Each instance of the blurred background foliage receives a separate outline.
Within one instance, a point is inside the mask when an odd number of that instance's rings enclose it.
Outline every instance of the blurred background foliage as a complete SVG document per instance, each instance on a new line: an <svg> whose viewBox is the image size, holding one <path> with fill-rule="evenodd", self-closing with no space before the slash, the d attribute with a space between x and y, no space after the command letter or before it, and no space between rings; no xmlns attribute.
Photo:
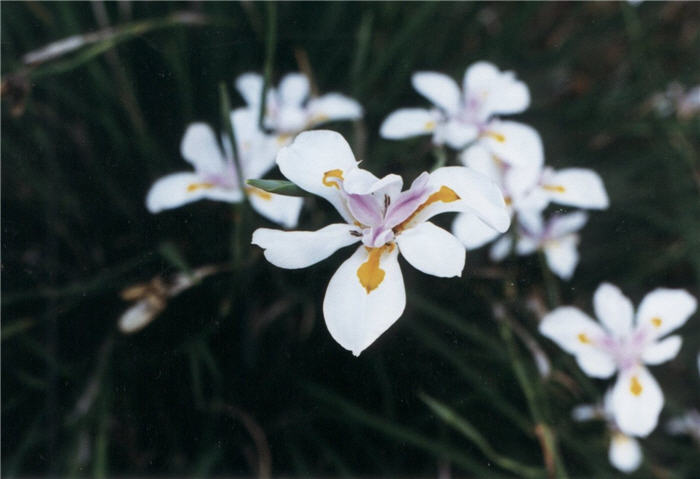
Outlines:
<svg viewBox="0 0 700 479"><path fill-rule="evenodd" d="M574 424L569 416L573 405L599 400L607 383L586 379L569 357L536 335L537 311L563 301L591 312L592 291L603 280L618 284L635 302L656 286L681 287L700 297L699 119L656 114L648 99L675 80L688 87L700 82L700 5L687 3L412 3L20 2L2 2L2 475L45 474L104 477L111 474L258 475L384 475L500 477L615 476L607 460L608 439L603 423ZM427 105L409 84L413 70L438 70L460 79L468 64L483 59L512 70L530 86L533 106L519 118L537 128L543 137L548 165L590 167L602 175L611 198L611 209L593 215L582 236L580 266L567 284L543 274L537 257L512 259L495 267L481 250L469 254L463 279L437 279L404 267L409 302L402 319L357 359L339 347L326 332L320 309L327 282L347 252L300 272L275 269L247 242L253 229L267 222L244 208L204 201L154 216L147 213L143 202L150 183L164 174L185 169L178 147L187 123L200 120L219 126L219 83L225 82L235 106L243 104L232 86L237 74L263 69L270 14L276 15L273 82L289 70L310 72L320 92L339 91L359 99L367 113L362 123L330 125L347 136L364 166L379 175L397 171L410 179L436 162L427 137L398 143L377 138L380 122L397 107ZM116 329L117 320L129 304L119 297L123 289L210 263L223 268L169 301L163 313L141 332L126 336ZM695 315L683 329L684 347L675 361L653 369L668 399L660 422L700 402L696 355L700 347L700 318ZM643 444L645 462L635 477L692 477L700 468L697 446L685 437L670 438L660 426ZM67 37L85 45L45 61L26 64L25 54ZM335 217L328 206L309 198L299 228L316 229ZM533 358L550 360L555 372L543 380ZM243 261L230 264L237 244Z"/></svg>

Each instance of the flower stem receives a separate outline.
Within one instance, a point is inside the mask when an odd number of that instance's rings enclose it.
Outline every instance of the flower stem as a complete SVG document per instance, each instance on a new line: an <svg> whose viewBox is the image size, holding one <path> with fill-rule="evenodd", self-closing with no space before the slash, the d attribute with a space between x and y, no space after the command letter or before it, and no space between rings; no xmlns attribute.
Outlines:
<svg viewBox="0 0 700 479"><path fill-rule="evenodd" d="M557 280L552 273L547 264L545 254L541 251L538 252L538 257L547 296L548 308L553 309L561 303L559 287Z"/></svg>
<svg viewBox="0 0 700 479"><path fill-rule="evenodd" d="M267 21L265 45L265 61L263 75L263 86L261 94L259 117L258 120L260 129L264 130L264 120L266 108L266 102L267 92L271 83L272 71L275 53L277 28L277 19L276 4L273 2L266 2L267 16Z"/></svg>

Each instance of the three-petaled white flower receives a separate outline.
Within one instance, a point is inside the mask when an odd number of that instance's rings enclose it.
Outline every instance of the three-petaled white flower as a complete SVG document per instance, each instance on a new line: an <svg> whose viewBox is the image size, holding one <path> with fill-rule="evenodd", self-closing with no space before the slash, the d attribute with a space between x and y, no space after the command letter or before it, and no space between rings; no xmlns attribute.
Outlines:
<svg viewBox="0 0 700 479"><path fill-rule="evenodd" d="M264 127L275 135L280 146L286 145L300 132L326 122L341 120L353 120L361 118L363 113L362 108L358 102L348 97L338 93L330 93L317 97L310 97L310 86L308 78L300 73L291 73L284 76L281 80L278 88L269 88L266 95L265 106L265 113L263 119ZM236 87L246 102L249 108L257 116L260 112L264 79L259 74L251 73L245 73L237 78Z"/></svg>
<svg viewBox="0 0 700 479"><path fill-rule="evenodd" d="M622 432L628 435L646 436L655 428L664 400L661 389L644 365L657 365L676 357L682 342L680 336L676 335L661 339L666 334L683 325L694 312L697 305L695 298L683 290L659 288L646 295L642 300L633 323L634 310L631 302L613 285L603 282L594 293L594 309L602 326L575 307L559 307L544 317L539 328L541 333L554 341L564 350L575 355L580 368L590 377L607 378L618 372L618 377L611 394L611 407L616 423Z"/></svg>
<svg viewBox="0 0 700 479"><path fill-rule="evenodd" d="M262 228L254 232L252 243L261 246L268 261L277 266L292 269L306 267L328 257L340 248L359 242L363 244L341 265L330 280L323 304L324 317L330 333L340 345L358 355L371 344L402 315L406 300L402 275L398 261L399 251L411 265L425 273L441 277L459 276L464 266L466 250L452 234L427 221L438 213L471 211L498 230L505 231L509 225L509 218L502 195L497 186L486 177L463 167L446 167L419 176L406 191L402 191L403 179L393 173L380 179L359 167L348 144L340 134L329 131L302 132L291 145L281 150L276 159L282 173L300 188L327 199L337 210L346 222L333 224L314 232L286 232Z"/></svg>
<svg viewBox="0 0 700 479"><path fill-rule="evenodd" d="M619 470L626 473L630 473L638 469L642 461L643 457L641 446L637 439L622 432L616 422L612 406L612 390L607 390L603 404L585 404L577 406L573 409L572 414L573 419L577 421L586 421L596 419L601 419L606 421L609 432L611 436L608 452L608 457L611 464Z"/></svg>
<svg viewBox="0 0 700 479"><path fill-rule="evenodd" d="M238 172L234 163L231 142L227 135L221 135L221 147L211 126L204 123L193 123L188 127L182 140L180 149L183 157L194 167L194 171L170 174L156 181L147 195L146 204L150 212L155 213L202 199L208 199L233 203L241 202L246 193L253 208L270 220L289 228L295 226L304 200L298 198L273 194L246 185L242 190ZM239 163L242 170L243 179L258 179L274 166L275 155L279 148L274 137L266 134L257 128L257 119L252 111L245 109L237 109L231 113L231 121L235 132Z"/></svg>
<svg viewBox="0 0 700 479"><path fill-rule="evenodd" d="M542 155L541 139L533 128L517 122L499 120L493 115L519 113L526 109L530 102L529 90L524 83L516 79L512 72L501 72L493 64L481 61L471 65L465 72L462 92L454 80L448 76L438 72L418 72L413 74L412 83L415 89L435 105L432 109L404 108L391 113L381 125L380 136L389 139L399 139L432 133L435 145L446 144L455 149L461 149L471 143L480 145L506 162L514 164L526 164L541 161Z"/></svg>

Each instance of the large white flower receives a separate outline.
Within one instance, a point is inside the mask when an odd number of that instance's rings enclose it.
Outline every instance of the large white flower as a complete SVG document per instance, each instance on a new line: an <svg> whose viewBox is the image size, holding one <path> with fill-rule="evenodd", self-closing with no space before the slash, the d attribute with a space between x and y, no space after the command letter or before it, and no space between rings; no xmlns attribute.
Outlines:
<svg viewBox="0 0 700 479"><path fill-rule="evenodd" d="M399 251L410 264L425 273L441 277L461 276L465 260L465 249L453 235L426 220L442 212L472 212L500 231L505 231L510 223L503 198L497 186L486 177L463 167L444 167L430 173L422 173L405 192L401 177L391 174L380 179L359 167L348 144L339 133L319 130L301 133L292 144L280 151L276 161L283 174L301 188L326 199L338 210L345 222L332 224L314 232L286 232L263 228L256 230L251 241L265 250L265 257L276 266L293 269L306 267L326 258L339 249L357 242L362 243L352 256L342 264L330 280L323 304L324 317L330 333L340 345L358 355L371 344L400 317L405 307L405 291L398 259Z"/></svg>
<svg viewBox="0 0 700 479"><path fill-rule="evenodd" d="M326 122L341 120L354 120L362 117L363 111L359 103L353 99L338 93L330 93L317 97L310 97L310 87L308 78L300 73L291 73L283 76L278 88L269 88L266 95L265 110L263 121L265 128L272 131L280 145L287 145L295 135L304 130L309 129ZM254 114L259 115L261 105L263 85L263 79L261 75L254 73L245 73L237 78L236 87Z"/></svg>
<svg viewBox="0 0 700 479"><path fill-rule="evenodd" d="M289 228L295 226L303 203L302 199L269 193L249 186L242 191L231 151L231 143L228 137L222 135L221 140L224 150L220 147L215 134L209 125L202 123L189 124L181 143L181 155L194 167L194 171L170 174L156 181L151 188L146 199L146 206L152 214L202 199L208 199L233 203L241 202L246 193L253 208L270 220ZM254 112L248 109L237 109L230 114L235 133L239 160L244 179L258 179L274 166L274 158L280 146L273 136L267 135L258 129Z"/></svg>
<svg viewBox="0 0 700 479"><path fill-rule="evenodd" d="M603 282L596 291L594 297L594 309L601 324L597 323L575 307L559 307L544 317L539 329L541 333L554 341L567 352L574 354L581 369L590 377L607 378L618 372L617 380L611 393L611 406L617 425L624 434L637 436L646 436L655 428L663 405L663 394L658 384L646 368L645 364L656 365L675 358L683 342L678 334L660 339L673 330L683 325L696 309L697 303L694 297L683 290L659 288L646 295L639 306L635 321L632 303L613 285Z"/></svg>
<svg viewBox="0 0 700 479"><path fill-rule="evenodd" d="M398 139L427 134L433 134L433 143L439 145L446 144L455 149L461 149L473 142L485 148L506 162L514 164L542 164L543 157L541 141L536 131L529 126L515 122L497 120L493 115L518 113L523 111L529 106L530 100L529 90L524 83L516 79L512 72L501 72L493 64L483 61L472 64L465 72L462 91L452 78L438 72L418 72L412 75L412 84L417 91L433 103L433 109L411 108L400 109L390 114L381 125L380 132L381 136L388 139Z"/></svg>

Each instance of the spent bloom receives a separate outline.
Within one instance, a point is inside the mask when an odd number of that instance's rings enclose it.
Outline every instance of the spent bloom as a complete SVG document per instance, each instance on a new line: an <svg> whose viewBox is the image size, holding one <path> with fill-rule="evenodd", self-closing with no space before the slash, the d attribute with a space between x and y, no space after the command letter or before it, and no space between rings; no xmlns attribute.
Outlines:
<svg viewBox="0 0 700 479"><path fill-rule="evenodd" d="M204 123L193 123L188 127L182 140L180 149L183 157L194 167L194 171L174 173L157 180L151 188L147 196L146 204L151 214L202 199L207 199L235 203L241 202L246 194L254 209L267 218L286 227L295 226L303 203L302 199L269 193L247 185L241 190L240 174L244 180L260 178L274 166L274 159L279 147L276 143L276 139L257 128L256 118L250 110L238 109L231 113L231 121L235 132L239 164L243 172L238 172L234 161L230 138L224 135L220 136L221 146L211 127Z"/></svg>
<svg viewBox="0 0 700 479"><path fill-rule="evenodd" d="M572 412L573 419L577 421L585 421L597 419L605 420L610 434L610 443L608 451L608 457L611 464L619 470L626 473L630 473L638 469L641 464L643 457L642 450L639 442L635 437L627 435L621 431L615 420L614 413L612 407L612 393L609 389L605 396L603 404L583 404L575 407Z"/></svg>
<svg viewBox="0 0 700 479"><path fill-rule="evenodd" d="M310 96L310 82L306 75L299 73L289 73L282 78L277 88L269 88L266 93L265 110L263 121L264 127L274 135L281 147L288 144L296 134L304 130L312 128L323 123L340 120L354 120L362 117L363 111L359 103L353 99L338 93L329 93L316 97ZM257 118L262 106L263 77L255 73L246 73L236 78L236 87L246 102L248 107Z"/></svg>
<svg viewBox="0 0 700 479"><path fill-rule="evenodd" d="M500 120L493 115L520 113L528 107L530 102L529 90L524 83L516 79L512 72L501 72L493 64L481 61L473 64L466 70L461 91L455 81L447 75L436 72L418 72L413 74L412 81L414 88L434 105L432 109L416 108L402 108L390 114L381 125L380 132L381 136L388 139L400 139L432 133L432 142L437 145L446 144L455 149L462 149L471 143L480 145L506 162L514 164L523 164L541 161L542 155L541 141L536 131L528 126L517 122Z"/></svg>
<svg viewBox="0 0 700 479"><path fill-rule="evenodd" d="M663 336L683 325L696 309L697 303L694 297L683 290L659 288L651 292L644 297L635 316L632 304L617 287L603 282L594 293L594 309L600 323L596 322L577 308L567 306L557 308L543 318L539 328L541 333L554 341L564 350L575 355L580 368L589 376L599 378L609 378L617 371L618 375L611 394L611 408L616 423L625 435L646 436L656 427L664 399L661 389L644 364L657 365L672 359L677 355L682 343L681 336Z"/></svg>
<svg viewBox="0 0 700 479"><path fill-rule="evenodd" d="M423 173L404 191L401 177L394 174L379 178L359 167L349 146L340 134L329 131L312 131L299 134L291 145L281 150L277 158L277 163L283 175L303 189L326 199L336 208L345 222L332 224L314 232L294 231L290 232L261 228L254 232L252 243L262 247L267 260L278 267L293 269L306 267L325 259L339 249L357 242L361 243L352 256L341 265L332 277L327 288L323 305L324 318L330 333L340 345L358 355L371 344L401 316L405 307L406 295L398 257L399 251L409 264L425 273L440 277L460 276L465 262L465 249L453 235L427 220L440 213L470 211L502 232L510 225L503 198L497 186L487 178L464 167L444 167L429 173Z"/></svg>

